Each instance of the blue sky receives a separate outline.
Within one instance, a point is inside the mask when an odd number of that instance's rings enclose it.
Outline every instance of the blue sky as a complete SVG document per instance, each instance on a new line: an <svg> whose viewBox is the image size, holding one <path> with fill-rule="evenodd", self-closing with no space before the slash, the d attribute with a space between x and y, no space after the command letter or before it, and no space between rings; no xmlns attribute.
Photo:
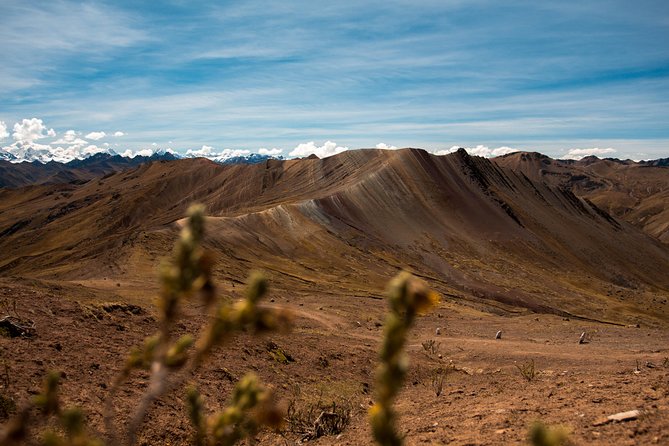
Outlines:
<svg viewBox="0 0 669 446"><path fill-rule="evenodd" d="M0 39L3 61L0 71L0 147L15 146L28 131L22 119L40 118L44 128L23 142L52 147L66 145L65 132L99 148L104 144L119 151L169 147L175 150L277 149L287 156L299 146L323 151L326 141L334 141L333 151L378 145L422 147L440 154L460 145L485 154L502 147L539 151L558 158L575 150L622 158L642 159L669 157L669 2L641 0L486 1L335 1L112 2L30 1L0 0Z"/></svg>

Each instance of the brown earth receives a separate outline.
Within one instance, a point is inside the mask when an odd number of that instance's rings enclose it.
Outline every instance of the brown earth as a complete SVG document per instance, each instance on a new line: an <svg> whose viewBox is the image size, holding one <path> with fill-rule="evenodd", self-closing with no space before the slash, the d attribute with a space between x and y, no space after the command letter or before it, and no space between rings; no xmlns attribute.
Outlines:
<svg viewBox="0 0 669 446"><path fill-rule="evenodd" d="M609 213L634 225L665 243L669 243L669 185L666 180L669 173L669 158L647 162L635 162L628 160L602 159L592 156L577 161L571 160L555 160L537 153L514 153L493 159L495 163L526 175L533 180L567 188L580 197L590 200Z"/></svg>
<svg viewBox="0 0 669 446"><path fill-rule="evenodd" d="M63 370L63 399L86 408L91 426L101 429L101 408L109 383L122 365L127 350L157 330L151 296L157 293L157 262L168 252L189 202L205 202L209 213L206 245L219 256L216 277L222 296L237 298L250 269L265 269L272 286L269 305L290 309L295 316L293 332L257 339L245 334L221 349L197 377L210 412L223 407L235 380L251 369L274 388L284 402L293 401L301 406L332 401L352 407L352 424L340 435L309 441L314 444L372 444L365 413L373 398L373 376L382 333L384 283L403 268L425 279L443 298L437 310L419 319L408 343L411 364L408 380L397 405L408 444L511 444L525 441L529 425L536 420L567 427L575 444L666 444L669 440L668 246L572 192L513 169L459 153L440 158L415 149L395 152L355 151L324 159L273 161L253 166L220 166L202 159L154 163L80 184L0 190L0 298L36 324L36 338L0 338L2 358L9 369L6 394L20 404L37 391L47 370ZM186 444L191 437L181 394L166 395L154 409L141 438L147 444ZM137 374L117 400L117 415L122 420L147 384L147 375ZM194 331L202 321L196 301L186 305L180 331ZM263 431L261 444L294 444L302 437L285 426L284 437ZM643 410L637 420L593 426L601 417L633 409ZM270 339L296 360L287 364L276 362L266 350ZM440 395L436 395L431 378L439 367L448 371ZM526 381L517 367L534 361L537 375ZM142 311L107 306L109 302L137 305ZM430 355L421 344L432 339L439 345ZM578 345L579 335L586 331L592 342Z"/></svg>
<svg viewBox="0 0 669 446"><path fill-rule="evenodd" d="M407 382L397 405L407 444L500 445L524 442L530 425L537 420L568 429L575 444L666 444L669 440L669 335L666 329L621 327L567 319L551 315L497 316L446 301L430 314L419 319L408 341L410 364ZM292 310L295 322L291 333L258 338L243 334L217 352L196 378L210 412L224 408L235 380L252 370L273 387L284 407L291 401L304 408L319 401L349 406L352 410L351 425L339 436L322 437L309 444L372 444L365 413L373 399L373 378L381 337L385 306L382 300L321 294L305 295L270 292L271 304ZM101 302L116 302L119 296L93 293L84 288L36 282L2 280L0 293L17 299L21 315L34 319L39 334L33 339L1 338L2 361L9 366L9 388L1 390L20 405L38 391L48 370L64 371L62 392L65 403L85 407L88 420L94 428L101 429L103 405L109 383L121 368L129 346L137 345L157 329L152 310L148 306L139 314L99 310ZM140 436L140 444L188 444L191 434L181 392L174 392L160 399ZM121 423L147 385L148 374L136 373L116 401L117 416ZM265 431L258 436L262 444L296 444L302 438L286 424L282 436ZM605 416L634 409L642 410L642 417L632 421L593 426ZM296 360L285 365L272 359L265 346L271 340ZM188 305L180 329L194 331L202 317L197 315L196 304ZM524 379L516 366L521 365L534 361L537 374L531 382ZM449 370L438 397L432 379L439 366ZM428 353L420 343L433 339L438 345L434 354ZM578 345L580 332L588 332L592 342ZM236 295L238 286L225 290L226 295ZM503 330L502 340L493 339L497 330Z"/></svg>

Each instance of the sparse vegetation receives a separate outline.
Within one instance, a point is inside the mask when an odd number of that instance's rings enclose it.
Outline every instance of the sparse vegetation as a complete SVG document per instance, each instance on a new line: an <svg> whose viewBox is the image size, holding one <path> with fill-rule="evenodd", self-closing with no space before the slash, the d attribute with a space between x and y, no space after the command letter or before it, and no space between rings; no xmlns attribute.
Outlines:
<svg viewBox="0 0 669 446"><path fill-rule="evenodd" d="M530 359L530 360L521 364L515 364L516 368L520 371L521 376L529 382L533 381L536 377L536 373L534 359Z"/></svg>
<svg viewBox="0 0 669 446"><path fill-rule="evenodd" d="M266 346L266 348L271 358L276 362L283 364L288 364L296 360L287 352L273 341L269 341Z"/></svg>
<svg viewBox="0 0 669 446"><path fill-rule="evenodd" d="M435 396L439 397L442 393L443 389L443 386L449 372L453 368L447 368L439 366L433 370L431 378L431 386Z"/></svg>
<svg viewBox="0 0 669 446"><path fill-rule="evenodd" d="M117 302L106 302L108 303L92 304L86 305L79 303L80 308L85 317L89 317L99 321L111 317L116 314L121 315L142 315L146 312L143 308L137 305Z"/></svg>
<svg viewBox="0 0 669 446"><path fill-rule="evenodd" d="M347 401L324 403L323 398L323 393L321 392L317 401L304 401L301 397L301 393L299 386L295 388L293 396L289 402L285 418L288 431L300 435L302 441L311 440L324 436L331 435L337 435L345 429L350 422L352 414L352 404Z"/></svg>
<svg viewBox="0 0 669 446"><path fill-rule="evenodd" d="M421 344L423 348L427 355L431 357L437 355L439 352L439 348L441 344L442 343L438 342L434 339L428 339L430 340L423 341Z"/></svg>

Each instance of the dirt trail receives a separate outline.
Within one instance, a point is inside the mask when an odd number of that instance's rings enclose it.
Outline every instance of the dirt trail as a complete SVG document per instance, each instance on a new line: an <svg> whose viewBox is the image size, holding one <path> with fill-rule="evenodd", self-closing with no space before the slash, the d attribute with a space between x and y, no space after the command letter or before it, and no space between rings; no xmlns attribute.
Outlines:
<svg viewBox="0 0 669 446"><path fill-rule="evenodd" d="M407 343L410 363L405 386L396 404L407 445L430 444L469 445L522 444L533 421L540 420L553 426L565 426L576 445L604 445L669 444L669 330L619 327L542 315L505 317L482 314L450 304L418 319ZM210 362L196 377L210 412L225 405L235 381L251 370L276 389L278 398L303 404L319 395L326 401L348 401L353 407L351 423L340 436L327 436L309 443L316 445L372 445L366 412L373 399L373 384L386 307L382 300L360 300L319 295L293 296L288 303L270 295L269 307L289 310L294 316L293 331L258 339L244 333L213 354ZM100 408L106 395L105 388L116 374L130 346L138 345L156 330L156 319L148 302L138 314L120 311L102 312L94 294L84 287L62 287L29 282L17 283L0 278L0 297L16 299L19 311L36 322L37 336L32 339L0 338L0 359L9 365L10 387L2 390L20 405L38 390L48 369L64 372L62 393L66 403L85 407L91 425L101 427ZM165 395L141 437L148 444L188 445L191 433L180 393ZM145 373L134 376L116 400L117 414L129 413L147 382ZM300 437L286 429L282 438L265 431L258 437L263 445L296 444ZM642 411L643 417L626 422L595 425L605 416L633 409ZM178 330L195 332L202 321L198 308L189 308ZM268 352L269 340L291 356L293 362L278 362ZM437 396L434 378L437 369L446 369L445 379ZM518 367L533 363L534 373L530 380L523 377ZM578 345L578 337L584 330L591 335L591 343ZM437 344L434 354L426 351L421 344L431 339ZM496 330L503 330L502 340L494 340Z"/></svg>

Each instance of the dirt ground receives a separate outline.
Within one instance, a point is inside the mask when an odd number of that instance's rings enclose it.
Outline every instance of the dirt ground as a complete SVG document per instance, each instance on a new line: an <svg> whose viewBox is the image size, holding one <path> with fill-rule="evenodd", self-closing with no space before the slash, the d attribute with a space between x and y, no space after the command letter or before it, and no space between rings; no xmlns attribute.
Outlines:
<svg viewBox="0 0 669 446"><path fill-rule="evenodd" d="M526 443L529 426L537 420L567 429L574 444L610 445L669 444L669 329L607 325L536 314L505 317L478 311L450 300L417 321L407 345L411 366L397 405L401 429L407 444L490 445ZM307 440L287 422L280 433L262 431L257 438L261 444L372 445L366 413L373 400L374 374L383 328L385 301L371 297L349 297L326 294L295 294L271 290L265 304L290 310L293 315L293 331L257 338L245 333L219 349L195 377L209 413L224 408L235 381L251 370L274 389L282 405L307 409L318 404L334 403L351 411L350 423L341 434ZM5 373L0 392L20 406L40 390L43 378L49 370L62 371L62 397L67 404L83 407L93 431L102 431L102 408L113 377L118 373L129 349L157 330L155 312L151 298L136 298L130 303L141 308L103 306L121 299L115 283L94 289L70 282L46 282L0 277L0 301L7 303L2 312L14 312L35 322L37 335L31 338L0 337L0 361ZM188 444L193 434L186 415L182 388L156 402L140 435L140 444ZM149 374L137 372L115 399L117 421L122 425L147 384ZM204 320L195 301L186 304L178 330L195 333ZM638 418L622 422L601 422L611 414L640 409ZM275 346L293 360L283 363L269 352ZM222 292L233 298L242 291L239 287ZM578 344L582 331L588 334L589 343ZM494 339L500 329L502 339Z"/></svg>

